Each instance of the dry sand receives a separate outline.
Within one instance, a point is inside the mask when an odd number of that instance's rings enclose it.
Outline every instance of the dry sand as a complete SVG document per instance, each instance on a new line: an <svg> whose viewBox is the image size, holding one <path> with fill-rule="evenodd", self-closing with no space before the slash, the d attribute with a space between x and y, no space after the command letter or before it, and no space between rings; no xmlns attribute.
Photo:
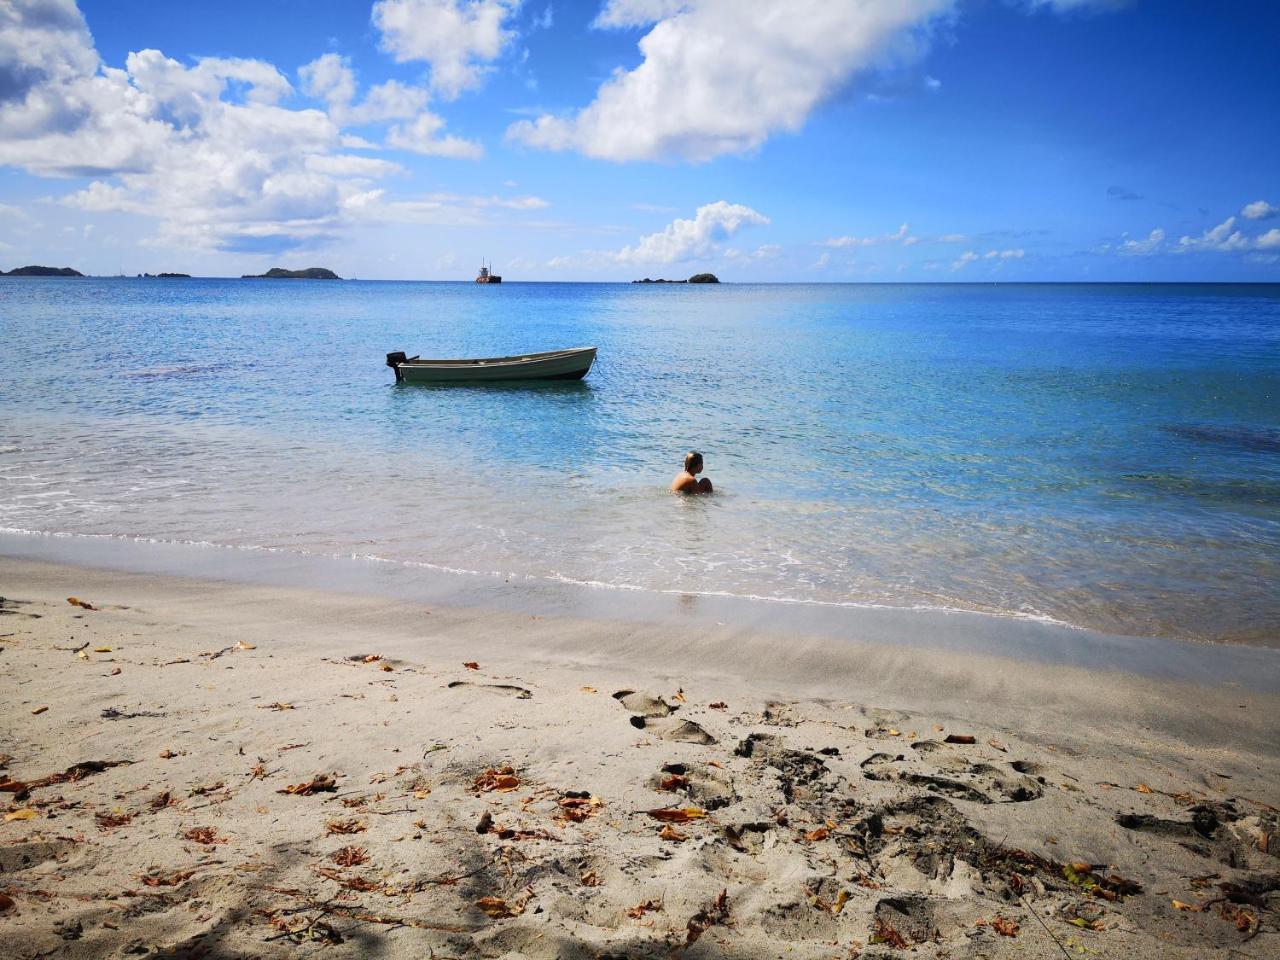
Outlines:
<svg viewBox="0 0 1280 960"><path fill-rule="evenodd" d="M1280 957L1279 705L1275 695L973 656L725 630L692 637L665 626L546 618L0 560L2 697L0 793L0 957L788 957Z"/></svg>

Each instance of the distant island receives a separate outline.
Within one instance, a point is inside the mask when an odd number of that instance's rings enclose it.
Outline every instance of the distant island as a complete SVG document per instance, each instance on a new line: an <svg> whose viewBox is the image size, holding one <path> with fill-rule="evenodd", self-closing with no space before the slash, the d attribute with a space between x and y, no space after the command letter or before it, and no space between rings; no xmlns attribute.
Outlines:
<svg viewBox="0 0 1280 960"><path fill-rule="evenodd" d="M20 267L6 273L0 270L0 275L18 277L83 277L84 275L78 271L69 267L55 268L37 265L29 265Z"/></svg>
<svg viewBox="0 0 1280 960"><path fill-rule="evenodd" d="M720 282L714 274L708 273L699 273L685 280L670 280L661 278L653 279L647 277L641 280L632 281L632 283L649 284L659 283L663 284L706 283L718 283Z"/></svg>
<svg viewBox="0 0 1280 960"><path fill-rule="evenodd" d="M288 270L276 267L261 275L243 275L242 279L303 279L336 280L342 279L332 271L326 268L315 267L298 270Z"/></svg>
<svg viewBox="0 0 1280 960"><path fill-rule="evenodd" d="M139 278L191 278L191 274L171 272L163 272L158 274L143 273L138 275Z"/></svg>

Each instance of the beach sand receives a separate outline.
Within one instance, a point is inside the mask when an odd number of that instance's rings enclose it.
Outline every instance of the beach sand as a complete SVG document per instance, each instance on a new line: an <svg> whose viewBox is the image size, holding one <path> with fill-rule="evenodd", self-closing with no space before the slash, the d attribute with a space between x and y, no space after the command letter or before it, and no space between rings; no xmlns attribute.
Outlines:
<svg viewBox="0 0 1280 960"><path fill-rule="evenodd" d="M1 699L0 957L788 957L1274 957L1280 955L1280 697L1239 687L1207 686L987 656L724 628L711 630L415 605L394 600L119 573L0 558Z"/></svg>

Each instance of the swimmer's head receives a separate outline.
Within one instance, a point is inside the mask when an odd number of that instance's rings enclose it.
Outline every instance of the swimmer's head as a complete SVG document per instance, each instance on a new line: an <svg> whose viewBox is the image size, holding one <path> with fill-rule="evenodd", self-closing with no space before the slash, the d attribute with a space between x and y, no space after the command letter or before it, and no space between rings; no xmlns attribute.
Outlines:
<svg viewBox="0 0 1280 960"><path fill-rule="evenodd" d="M693 476L701 472L703 468L703 458L700 452L693 451L686 454L684 461L684 470Z"/></svg>

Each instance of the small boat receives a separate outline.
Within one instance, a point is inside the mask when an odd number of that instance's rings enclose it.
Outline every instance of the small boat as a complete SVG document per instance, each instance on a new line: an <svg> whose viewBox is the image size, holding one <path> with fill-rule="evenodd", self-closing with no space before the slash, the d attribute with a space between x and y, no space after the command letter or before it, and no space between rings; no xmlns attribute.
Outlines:
<svg viewBox="0 0 1280 960"><path fill-rule="evenodd" d="M491 265L484 265L483 262L475 282L485 284L494 284L502 282L502 276L491 273Z"/></svg>
<svg viewBox="0 0 1280 960"><path fill-rule="evenodd" d="M548 379L581 379L586 376L596 357L597 347L587 347L503 357L470 359L422 359L416 356L408 357L402 352L387 353L386 364L395 371L397 382L421 383L430 382L453 382L468 383Z"/></svg>

